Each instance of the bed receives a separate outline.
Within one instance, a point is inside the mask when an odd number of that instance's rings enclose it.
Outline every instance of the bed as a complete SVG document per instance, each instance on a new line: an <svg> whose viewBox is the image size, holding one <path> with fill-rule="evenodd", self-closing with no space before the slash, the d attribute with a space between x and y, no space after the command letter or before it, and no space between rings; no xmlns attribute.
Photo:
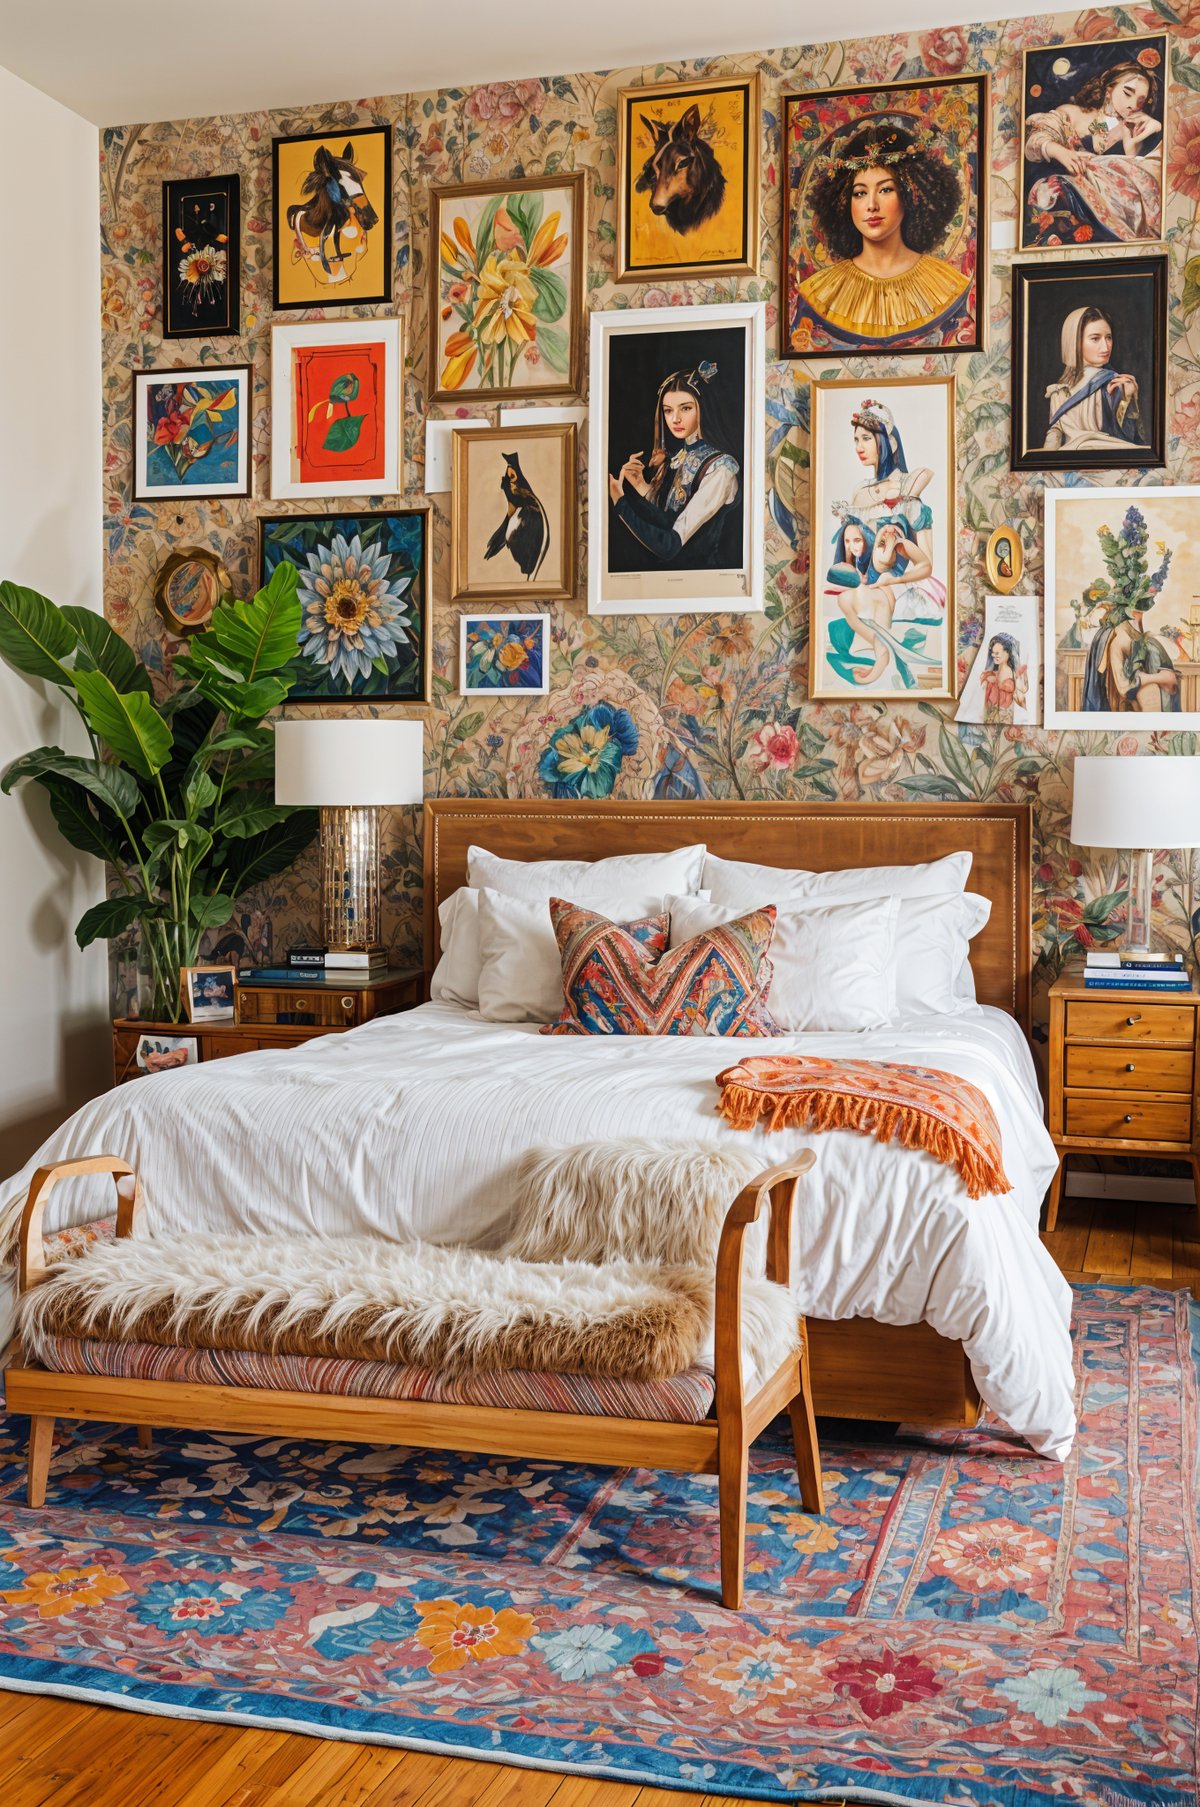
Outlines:
<svg viewBox="0 0 1200 1807"><path fill-rule="evenodd" d="M623 1133L760 1140L765 1165L815 1147L822 1210L798 1232L798 1302L809 1315L814 1393L824 1414L970 1425L982 1398L1039 1452L1064 1458L1074 1432L1068 1289L1037 1239L1039 1206L1055 1164L1026 1038L1030 997L1030 822L1024 806L593 804L439 800L425 806L426 963L437 960L439 903L463 882L471 843L511 858L594 858L705 842L720 857L821 870L930 859L968 847L975 856L970 885L992 899L991 919L971 947L979 1006L951 1019L929 1017L862 1036L786 1036L774 1045L941 1065L982 1086L998 1113L1013 1193L971 1203L954 1173L923 1153L885 1148L851 1132L732 1132L716 1118L714 1078L731 1046L711 1038L541 1037L533 1026L492 1023L461 1007L439 1002L286 1052L261 1052L139 1080L82 1108L0 1192L0 1244L7 1253L33 1165L101 1150L128 1158L141 1172L155 1229L182 1236L199 1227L273 1235L301 1229L496 1246L506 1234L516 1161L535 1142L580 1141ZM99 1213L78 1181L71 1219Z"/></svg>

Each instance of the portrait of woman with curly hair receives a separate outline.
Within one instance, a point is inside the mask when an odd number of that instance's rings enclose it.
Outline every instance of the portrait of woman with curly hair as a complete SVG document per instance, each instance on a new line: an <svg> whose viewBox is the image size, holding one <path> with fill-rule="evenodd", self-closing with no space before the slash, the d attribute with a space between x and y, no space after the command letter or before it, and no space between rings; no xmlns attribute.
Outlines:
<svg viewBox="0 0 1200 1807"><path fill-rule="evenodd" d="M978 248L982 240L979 182L986 114L981 80L968 79L844 94L789 96L786 104L788 248L784 356L836 355L849 350L978 349L980 342Z"/></svg>

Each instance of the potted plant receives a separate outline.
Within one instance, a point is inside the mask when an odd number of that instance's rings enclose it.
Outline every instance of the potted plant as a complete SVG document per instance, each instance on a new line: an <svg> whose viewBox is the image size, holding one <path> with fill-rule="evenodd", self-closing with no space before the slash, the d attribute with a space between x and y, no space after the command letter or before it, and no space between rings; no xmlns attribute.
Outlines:
<svg viewBox="0 0 1200 1807"><path fill-rule="evenodd" d="M45 789L55 821L70 845L105 860L112 876L109 897L85 912L75 930L79 946L119 936L137 924L151 991L148 1008L154 1020L175 1022L182 1016L179 969L197 964L201 937L231 919L237 897L253 884L287 869L317 833L317 812L277 806L273 800L273 730L263 719L289 694L286 670L295 656L301 613L294 567L282 564L250 602L226 598L174 665L183 685L161 703L154 700L148 674L126 642L97 614L79 607L60 607L31 589L0 582L0 656L15 670L58 686L76 706L92 744L91 758L44 746L11 762L0 781L4 793L26 779Z"/></svg>

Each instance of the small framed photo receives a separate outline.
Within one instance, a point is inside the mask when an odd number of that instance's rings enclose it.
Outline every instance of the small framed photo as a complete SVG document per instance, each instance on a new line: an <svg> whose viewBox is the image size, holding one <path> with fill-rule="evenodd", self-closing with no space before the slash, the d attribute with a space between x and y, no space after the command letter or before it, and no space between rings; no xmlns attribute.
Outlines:
<svg viewBox="0 0 1200 1807"><path fill-rule="evenodd" d="M186 1065L197 1064L199 1057L199 1043L195 1037L143 1033L138 1038L135 1050L135 1064L138 1070L149 1073L162 1072Z"/></svg>
<svg viewBox="0 0 1200 1807"><path fill-rule="evenodd" d="M240 178L237 174L164 182L163 186L162 265L163 339L234 336L240 333Z"/></svg>
<svg viewBox="0 0 1200 1807"><path fill-rule="evenodd" d="M204 966L181 969L181 987L189 1021L195 1023L233 1022L235 1017L238 970L235 965L222 966Z"/></svg>
<svg viewBox="0 0 1200 1807"><path fill-rule="evenodd" d="M577 428L574 423L541 425L531 415L531 424L487 428L453 436L451 601L502 600L538 601L573 598L576 588L577 536Z"/></svg>
<svg viewBox="0 0 1200 1807"><path fill-rule="evenodd" d="M576 394L581 392L583 319L586 300L585 252L587 239L585 175L581 172L436 188L430 194L430 400L463 402Z"/></svg>
<svg viewBox="0 0 1200 1807"><path fill-rule="evenodd" d="M1015 527L1005 523L995 528L989 537L985 552L985 566L989 584L998 595L1006 596L1020 584L1023 573L1023 551L1019 535Z"/></svg>
<svg viewBox="0 0 1200 1807"><path fill-rule="evenodd" d="M140 371L133 372L133 497L137 502L249 496L251 492L250 438L253 388L252 367L246 365Z"/></svg>
<svg viewBox="0 0 1200 1807"><path fill-rule="evenodd" d="M392 293L392 162L391 129L387 124L276 138L272 143L274 242L273 297L275 310L389 304Z"/></svg>
<svg viewBox="0 0 1200 1807"><path fill-rule="evenodd" d="M1012 469L1046 471L1151 469L1165 466L1168 260L1165 255L1012 265Z"/></svg>
<svg viewBox="0 0 1200 1807"><path fill-rule="evenodd" d="M758 264L760 103L758 74L701 82L673 82L622 89L618 97L618 283L706 275L755 274Z"/></svg>
<svg viewBox="0 0 1200 1807"><path fill-rule="evenodd" d="M1022 86L1019 251L1158 242L1163 239L1168 38L1162 32L1110 41L1062 43L1025 50Z"/></svg>
<svg viewBox="0 0 1200 1807"><path fill-rule="evenodd" d="M272 328L272 427L271 450L272 496L276 499L336 496L394 495L400 492L403 346L403 329L399 318L314 324L276 325Z"/></svg>
<svg viewBox="0 0 1200 1807"><path fill-rule="evenodd" d="M464 696L543 695L549 691L549 619L548 615L493 612L489 614L463 613L460 619L460 691Z"/></svg>

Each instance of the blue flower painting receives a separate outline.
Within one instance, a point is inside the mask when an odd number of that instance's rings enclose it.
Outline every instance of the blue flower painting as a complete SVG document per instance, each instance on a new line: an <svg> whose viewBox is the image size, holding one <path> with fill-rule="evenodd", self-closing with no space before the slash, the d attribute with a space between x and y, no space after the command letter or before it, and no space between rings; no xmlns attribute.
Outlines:
<svg viewBox="0 0 1200 1807"><path fill-rule="evenodd" d="M426 592L426 518L422 510L340 516L283 516L261 520L261 579L265 585L279 564L292 563L298 572L302 618L289 702L297 703L358 698L426 703L430 700Z"/></svg>
<svg viewBox="0 0 1200 1807"><path fill-rule="evenodd" d="M601 702L582 711L553 735L538 764L538 775L553 797L576 799L600 799L612 794L624 758L638 750L638 730L629 711Z"/></svg>
<svg viewBox="0 0 1200 1807"><path fill-rule="evenodd" d="M543 694L548 690L548 616L497 614L476 616L464 614L461 618L461 686L463 694L505 693L522 695Z"/></svg>

